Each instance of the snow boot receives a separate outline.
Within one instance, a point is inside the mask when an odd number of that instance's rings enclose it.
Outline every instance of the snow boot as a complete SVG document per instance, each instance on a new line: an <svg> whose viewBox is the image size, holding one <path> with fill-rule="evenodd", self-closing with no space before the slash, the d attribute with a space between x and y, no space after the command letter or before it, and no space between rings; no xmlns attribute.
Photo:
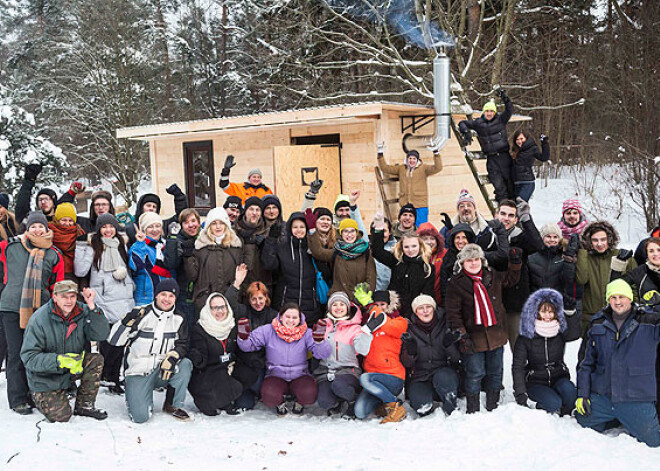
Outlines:
<svg viewBox="0 0 660 471"><path fill-rule="evenodd" d="M340 400L337 404L337 405L327 410L327 414L328 416L337 415L341 414L345 406L345 401Z"/></svg>
<svg viewBox="0 0 660 471"><path fill-rule="evenodd" d="M23 403L25 404L20 404L12 408L13 411L20 415L28 415L33 413L33 408L27 403Z"/></svg>
<svg viewBox="0 0 660 471"><path fill-rule="evenodd" d="M79 416L90 417L100 421L101 420L105 420L108 416L107 412L104 410L96 408L93 404L89 403L85 403L80 405L76 405L74 409L73 414Z"/></svg>
<svg viewBox="0 0 660 471"><path fill-rule="evenodd" d="M480 393L472 394L466 392L467 408L466 413L469 414L475 413L480 411Z"/></svg>
<svg viewBox="0 0 660 471"><path fill-rule="evenodd" d="M388 411L385 403L381 403L374 409L373 413L378 417L383 418L387 416L388 415Z"/></svg>
<svg viewBox="0 0 660 471"><path fill-rule="evenodd" d="M406 412L402 402L398 401L396 402L386 403L385 406L388 412L387 416L381 420L380 424L390 423L394 423L402 421L406 416Z"/></svg>
<svg viewBox="0 0 660 471"><path fill-rule="evenodd" d="M175 393L175 388L168 385L166 389L166 396L165 401L163 407L163 411L178 420L185 421L189 421L190 417L188 413L184 410L173 406L173 401Z"/></svg>
<svg viewBox="0 0 660 471"><path fill-rule="evenodd" d="M449 416L456 409L457 395L451 392L444 395L442 399L442 409L446 416Z"/></svg>
<svg viewBox="0 0 660 471"><path fill-rule="evenodd" d="M430 415L434 410L433 405L433 403L425 403L427 404L423 404L420 408L416 410L417 413L420 418Z"/></svg>
<svg viewBox="0 0 660 471"><path fill-rule="evenodd" d="M500 389L496 390L488 390L486 394L486 410L490 412L498 407L498 403L500 399Z"/></svg>
<svg viewBox="0 0 660 471"><path fill-rule="evenodd" d="M242 414L241 413L235 406L234 403L231 403L220 410L224 411L227 415L233 416Z"/></svg>
<svg viewBox="0 0 660 471"><path fill-rule="evenodd" d="M343 419L352 420L356 418L355 412L354 410L355 402L346 402L346 409L342 414L341 416Z"/></svg>
<svg viewBox="0 0 660 471"><path fill-rule="evenodd" d="M286 402L283 402L276 407L276 412L279 417L283 417L287 415L288 414L288 410L286 406Z"/></svg>
<svg viewBox="0 0 660 471"><path fill-rule="evenodd" d="M108 389L108 393L115 395L122 395L126 392L125 391L118 383L113 383L107 387Z"/></svg>
<svg viewBox="0 0 660 471"><path fill-rule="evenodd" d="M302 415L304 410L304 406L297 402L295 402L292 408L291 413L296 416L300 416Z"/></svg>

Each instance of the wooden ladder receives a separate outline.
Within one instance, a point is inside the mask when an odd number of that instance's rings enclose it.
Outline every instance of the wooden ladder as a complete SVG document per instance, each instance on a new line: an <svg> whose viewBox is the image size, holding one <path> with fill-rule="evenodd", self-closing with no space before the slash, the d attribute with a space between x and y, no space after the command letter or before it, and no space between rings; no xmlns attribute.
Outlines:
<svg viewBox="0 0 660 471"><path fill-rule="evenodd" d="M398 182L399 178L396 176L385 176L379 167L376 165L374 168L377 182L383 204L384 213L387 218L394 224L394 220L392 217L391 205L399 202L398 198L387 198L385 191L384 184L392 182Z"/></svg>

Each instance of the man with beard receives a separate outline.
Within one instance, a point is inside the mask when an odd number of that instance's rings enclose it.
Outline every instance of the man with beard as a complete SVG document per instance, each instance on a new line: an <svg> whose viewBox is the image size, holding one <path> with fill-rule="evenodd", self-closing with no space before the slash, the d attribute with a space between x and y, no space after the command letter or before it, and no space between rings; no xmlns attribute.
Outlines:
<svg viewBox="0 0 660 471"><path fill-rule="evenodd" d="M442 213L445 227L440 231L445 239L448 250L450 233L454 225L461 223L465 223L469 225L475 235L474 243L480 245L485 252L487 252L495 249L496 239L485 218L476 210L476 202L467 189L462 189L457 202L457 210L458 214L451 219L446 213Z"/></svg>
<svg viewBox="0 0 660 471"><path fill-rule="evenodd" d="M398 221L392 226L392 234L395 238L400 239L405 236L410 236L416 234L417 228L416 223L417 211L414 205L409 203L402 206L399 212Z"/></svg>
<svg viewBox="0 0 660 471"><path fill-rule="evenodd" d="M563 202L562 211L562 216L558 223L563 235L564 239L569 240L573 234L581 235L588 222L584 214L579 200L575 199L568 199Z"/></svg>

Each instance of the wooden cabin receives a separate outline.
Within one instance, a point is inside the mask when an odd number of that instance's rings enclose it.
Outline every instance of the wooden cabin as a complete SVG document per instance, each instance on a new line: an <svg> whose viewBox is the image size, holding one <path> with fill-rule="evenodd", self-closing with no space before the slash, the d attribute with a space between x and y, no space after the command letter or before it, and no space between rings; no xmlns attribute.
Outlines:
<svg viewBox="0 0 660 471"><path fill-rule="evenodd" d="M237 163L230 175L231 182L244 182L249 170L258 166L263 174L263 181L281 198L285 220L289 213L299 209L309 184L317 177L325 181L315 205L332 208L338 194L360 189L359 206L366 224L371 221L376 211L383 208L383 192L386 199L397 199L398 182L385 182L381 193L374 168L377 164L377 142L386 142L385 157L389 163L402 163L404 159L403 140L405 134L407 149L417 148L423 161L433 157L425 147L434 132L434 111L432 107L410 104L375 102L332 106L222 118L124 128L117 130L117 138L149 141L152 191L160 195L163 203L162 214L173 214L173 201L164 189L176 182L189 196L189 205L205 212L212 207L223 204L226 195L217 184L227 154L234 155ZM478 182L456 138L452 137L441 153L444 169L440 173L429 178L429 220L440 228L440 212L455 214L457 198L462 188L468 189L477 202L478 210L486 215L489 209ZM485 172L485 161L474 161L481 172ZM390 208L395 219L398 213L398 206L395 202ZM465 114L453 116L456 123L465 118Z"/></svg>

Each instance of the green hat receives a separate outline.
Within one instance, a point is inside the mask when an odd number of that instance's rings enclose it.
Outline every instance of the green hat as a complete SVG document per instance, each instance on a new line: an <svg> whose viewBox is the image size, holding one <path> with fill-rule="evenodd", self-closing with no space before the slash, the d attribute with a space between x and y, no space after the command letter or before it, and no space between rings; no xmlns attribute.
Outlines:
<svg viewBox="0 0 660 471"><path fill-rule="evenodd" d="M610 297L616 295L620 295L624 296L628 298L632 301L634 297L633 292L631 287L625 280L621 279L616 279L608 284L606 288L606 301L609 302Z"/></svg>
<svg viewBox="0 0 660 471"><path fill-rule="evenodd" d="M496 112L497 112L497 107L494 101L489 101L484 104L482 111L485 112L489 110Z"/></svg>

